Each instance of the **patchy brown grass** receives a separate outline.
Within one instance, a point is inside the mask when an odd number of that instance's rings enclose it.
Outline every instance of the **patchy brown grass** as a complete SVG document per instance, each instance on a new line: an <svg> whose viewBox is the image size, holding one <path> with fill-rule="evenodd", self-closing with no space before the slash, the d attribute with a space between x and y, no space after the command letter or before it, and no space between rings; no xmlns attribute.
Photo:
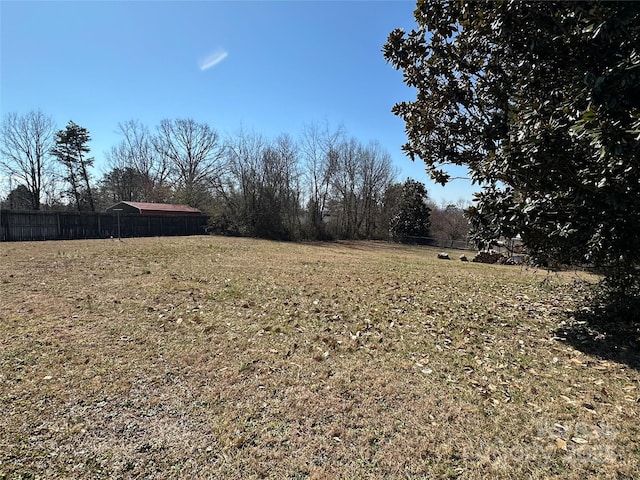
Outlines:
<svg viewBox="0 0 640 480"><path fill-rule="evenodd" d="M473 478L632 478L640 472L639 371L626 365L582 353L553 334L580 297L577 274L550 274L518 268L436 260L436 250L371 243L304 245L218 237L177 238L0 244L0 478Z"/></svg>

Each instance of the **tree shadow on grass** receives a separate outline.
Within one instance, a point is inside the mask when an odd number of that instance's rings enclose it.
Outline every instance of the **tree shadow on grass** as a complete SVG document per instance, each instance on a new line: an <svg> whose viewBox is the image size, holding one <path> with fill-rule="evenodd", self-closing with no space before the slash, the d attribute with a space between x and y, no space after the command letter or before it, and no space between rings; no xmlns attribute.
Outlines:
<svg viewBox="0 0 640 480"><path fill-rule="evenodd" d="M636 370L640 370L640 299L627 300L622 305L618 302L591 303L595 306L584 307L580 310L571 314L571 318L555 331L556 337L584 353L626 365Z"/></svg>

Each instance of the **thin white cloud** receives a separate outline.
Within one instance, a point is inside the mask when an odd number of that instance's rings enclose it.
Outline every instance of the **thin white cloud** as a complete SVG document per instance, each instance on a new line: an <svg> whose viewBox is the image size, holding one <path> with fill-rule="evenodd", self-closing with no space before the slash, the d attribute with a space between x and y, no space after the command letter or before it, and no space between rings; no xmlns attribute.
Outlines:
<svg viewBox="0 0 640 480"><path fill-rule="evenodd" d="M199 62L199 67L202 72L218 64L228 56L228 52L221 48L218 48L213 52Z"/></svg>

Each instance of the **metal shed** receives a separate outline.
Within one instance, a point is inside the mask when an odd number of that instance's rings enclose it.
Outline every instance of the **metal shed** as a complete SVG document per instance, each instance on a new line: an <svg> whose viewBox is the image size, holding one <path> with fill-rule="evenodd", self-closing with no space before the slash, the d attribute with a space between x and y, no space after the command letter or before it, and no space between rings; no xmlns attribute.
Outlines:
<svg viewBox="0 0 640 480"><path fill-rule="evenodd" d="M158 215L202 215L202 212L198 209L186 205L144 202L134 202L122 201L107 208L105 212L115 213L119 211L124 214Z"/></svg>

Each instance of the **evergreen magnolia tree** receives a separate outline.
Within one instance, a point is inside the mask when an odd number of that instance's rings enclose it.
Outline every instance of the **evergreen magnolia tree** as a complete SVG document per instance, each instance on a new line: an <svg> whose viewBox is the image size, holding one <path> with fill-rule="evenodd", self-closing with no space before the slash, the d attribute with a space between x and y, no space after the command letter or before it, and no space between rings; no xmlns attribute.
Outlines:
<svg viewBox="0 0 640 480"><path fill-rule="evenodd" d="M55 146L51 152L59 161L64 166L65 174L64 178L69 184L71 189L70 192L79 211L86 207L91 211L95 211L94 199L91 188L89 168L93 166L94 158L85 156L91 151L87 144L91 139L87 129L79 126L70 120L65 129L57 132L55 140Z"/></svg>
<svg viewBox="0 0 640 480"><path fill-rule="evenodd" d="M430 209L427 204L428 200L428 195L425 185L412 179L407 179L402 187L402 192L400 200L398 204L397 211L391 220L389 230L392 237L402 242L408 241L410 237L426 237L429 235L430 217Z"/></svg>
<svg viewBox="0 0 640 480"><path fill-rule="evenodd" d="M592 265L600 269L618 292L638 292L640 251L640 2L508 2L420 1L414 14L418 26L408 34L400 30L392 31L384 48L385 59L404 73L404 83L417 89L417 99L395 105L392 111L405 120L408 142L402 147L411 158L423 160L432 178L443 185L450 179L443 167L448 164L467 166L474 181L483 187L469 212L477 241L520 234L529 250L539 258L567 263Z"/></svg>

